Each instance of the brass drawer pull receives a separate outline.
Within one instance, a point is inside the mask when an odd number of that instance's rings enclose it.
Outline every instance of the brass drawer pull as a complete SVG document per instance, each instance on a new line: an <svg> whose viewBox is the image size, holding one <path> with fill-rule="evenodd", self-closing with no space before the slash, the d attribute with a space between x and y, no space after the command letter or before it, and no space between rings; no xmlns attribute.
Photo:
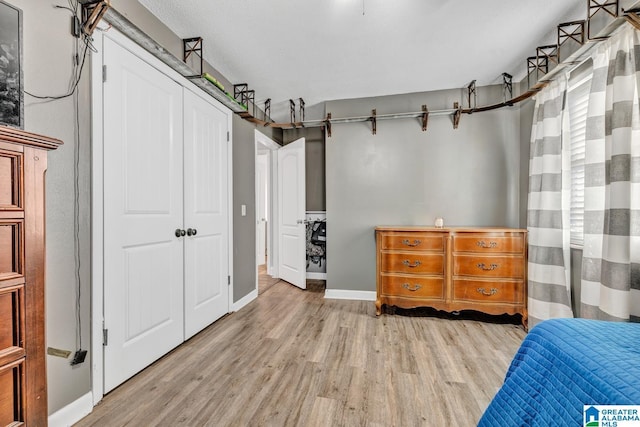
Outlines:
<svg viewBox="0 0 640 427"><path fill-rule="evenodd" d="M420 289L421 289L422 286L418 284L416 284L412 287L409 283L405 283L401 286L404 288L410 291L416 291Z"/></svg>
<svg viewBox="0 0 640 427"><path fill-rule="evenodd" d="M494 241L491 241L487 244L485 241L481 240L479 241L477 241L476 244L478 247L485 248L493 248L497 247L498 243Z"/></svg>
<svg viewBox="0 0 640 427"><path fill-rule="evenodd" d="M406 266L412 268L413 268L417 267L421 265L421 261L418 260L413 263L413 264L408 260L403 260L402 263Z"/></svg>
<svg viewBox="0 0 640 427"><path fill-rule="evenodd" d="M490 266L488 268L484 263L480 263L476 266L480 269L484 271L492 271L498 268L499 267L498 264L490 264Z"/></svg>
<svg viewBox="0 0 640 427"><path fill-rule="evenodd" d="M411 244L409 239L404 239L403 241L402 239L402 244L407 245L405 246L414 247L418 246L421 244L421 240L415 239Z"/></svg>
<svg viewBox="0 0 640 427"><path fill-rule="evenodd" d="M482 294L483 295L488 296L492 296L496 294L497 294L498 290L495 288L491 288L489 292L485 291L485 288L477 288L477 292Z"/></svg>

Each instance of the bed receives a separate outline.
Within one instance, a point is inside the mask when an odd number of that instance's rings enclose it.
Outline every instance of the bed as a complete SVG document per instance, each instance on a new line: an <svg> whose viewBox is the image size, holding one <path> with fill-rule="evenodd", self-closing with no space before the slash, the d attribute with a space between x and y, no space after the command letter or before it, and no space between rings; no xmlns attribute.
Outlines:
<svg viewBox="0 0 640 427"><path fill-rule="evenodd" d="M583 425L583 405L640 405L640 323L611 322L581 319L555 319L540 323L530 331L512 361L503 384L484 413L478 425L483 427L530 426L574 426Z"/></svg>

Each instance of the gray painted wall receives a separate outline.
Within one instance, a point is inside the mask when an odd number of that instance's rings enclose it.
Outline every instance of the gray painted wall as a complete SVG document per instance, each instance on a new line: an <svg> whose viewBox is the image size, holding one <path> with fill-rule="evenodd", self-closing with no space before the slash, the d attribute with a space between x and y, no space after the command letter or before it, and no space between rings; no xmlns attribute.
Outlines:
<svg viewBox="0 0 640 427"><path fill-rule="evenodd" d="M256 268L255 243L256 239L255 204L255 159L254 154L256 126L234 115L233 120L233 239L234 263L233 272L234 294L234 302L239 300L255 289L256 277ZM269 128L260 127L260 132L271 138L275 139ZM241 208L242 204L246 205L246 216L241 216Z"/></svg>
<svg viewBox="0 0 640 427"><path fill-rule="evenodd" d="M430 117L427 132L422 132L419 119L378 121L377 135L371 135L371 123L334 124L332 131L333 136L326 139L326 170L327 220L330 224L327 251L331 256L331 266L327 272L327 289L375 291L375 249L374 226L379 225L432 225L437 216L443 217L446 226L496 226L519 227L520 220L520 135L518 106L488 112L462 116L459 129L453 130L451 116ZM451 108L453 102L462 100L460 90L443 91L364 99L332 101L325 105L334 118L369 114L374 107L378 114L417 111L425 104L432 110ZM481 88L487 99L501 98L501 87Z"/></svg>

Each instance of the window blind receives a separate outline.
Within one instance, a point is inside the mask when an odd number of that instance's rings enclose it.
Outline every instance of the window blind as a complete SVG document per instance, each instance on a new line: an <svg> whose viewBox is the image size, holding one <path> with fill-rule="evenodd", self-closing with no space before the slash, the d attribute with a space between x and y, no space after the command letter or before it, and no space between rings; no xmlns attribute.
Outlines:
<svg viewBox="0 0 640 427"><path fill-rule="evenodd" d="M570 86L568 93L568 104L570 127L571 171L570 228L570 237L572 245L583 246L584 214L584 193L585 171L585 145L586 125L589 93L591 80L588 78L580 81Z"/></svg>

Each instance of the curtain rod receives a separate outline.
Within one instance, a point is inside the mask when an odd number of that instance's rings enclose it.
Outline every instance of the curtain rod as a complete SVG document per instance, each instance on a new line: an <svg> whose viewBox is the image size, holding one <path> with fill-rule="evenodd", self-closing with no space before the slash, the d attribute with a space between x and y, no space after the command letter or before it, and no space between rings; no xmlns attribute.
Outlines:
<svg viewBox="0 0 640 427"><path fill-rule="evenodd" d="M229 97L210 82L202 77L193 76L193 70L185 63L173 55L112 7L108 8L103 18L112 26L126 35L158 59L183 76L245 120L261 126L284 129L291 129L307 127L326 127L330 128L331 124L363 122L371 121L375 125L376 120L388 120L408 118L423 118L423 130L426 130L426 121L429 116L454 115L454 128L457 127L460 115L488 111L514 105L533 96L551 82L559 73L571 71L588 59L590 51L604 39L608 38L620 27L626 22L640 30L640 19L635 14L640 6L639 0L631 8L627 9L623 15L617 17L611 22L592 39L587 41L564 61L557 64L555 68L544 75L537 83L522 94L509 100L495 104L467 109L457 108L427 111L349 117L331 118L330 114L324 119L279 123L261 120L253 116L237 102Z"/></svg>

